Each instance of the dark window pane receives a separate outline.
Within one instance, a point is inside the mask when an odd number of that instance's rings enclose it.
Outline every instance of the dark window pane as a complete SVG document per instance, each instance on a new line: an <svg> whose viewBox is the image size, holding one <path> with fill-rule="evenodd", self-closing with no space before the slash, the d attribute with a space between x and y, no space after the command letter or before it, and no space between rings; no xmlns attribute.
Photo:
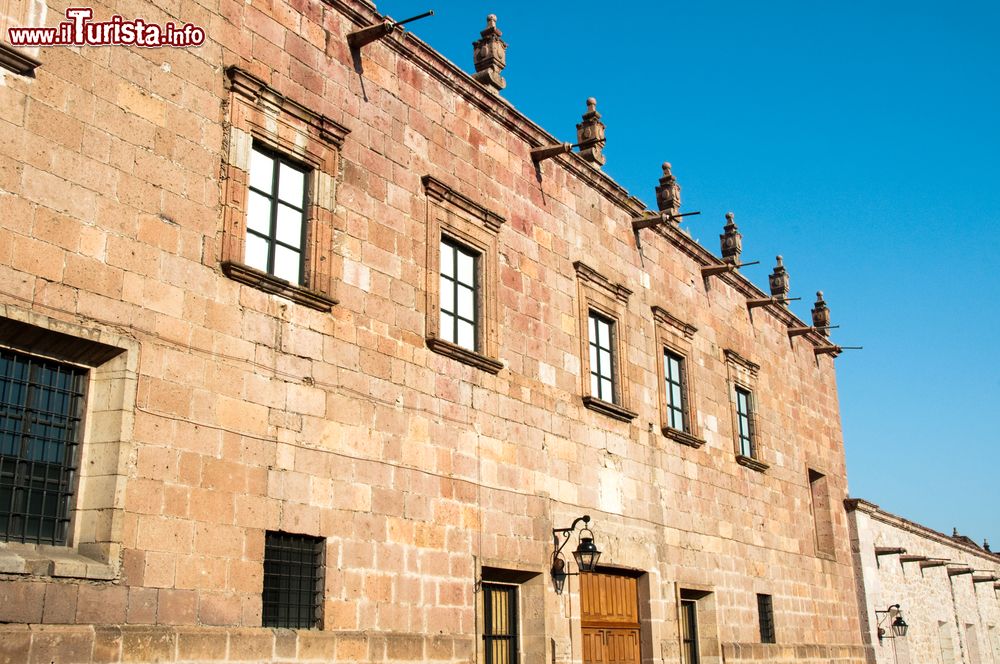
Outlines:
<svg viewBox="0 0 1000 664"><path fill-rule="evenodd" d="M442 238L440 244L439 306L441 314L439 334L441 338L473 351L478 350L479 342L477 330L479 322L478 303L478 284L477 265L480 254L447 238Z"/></svg>
<svg viewBox="0 0 1000 664"><path fill-rule="evenodd" d="M684 664L698 664L699 658L697 616L697 603L693 600L681 600L681 631L684 659Z"/></svg>
<svg viewBox="0 0 1000 664"><path fill-rule="evenodd" d="M310 628L317 626L319 610L322 597L322 557L325 539L272 531L267 531L265 541L262 625L269 627Z"/></svg>
<svg viewBox="0 0 1000 664"><path fill-rule="evenodd" d="M760 630L761 643L775 643L775 637L772 596L765 594L757 594Z"/></svg>
<svg viewBox="0 0 1000 664"><path fill-rule="evenodd" d="M513 664L517 663L518 638L517 587L510 585L484 583L482 587L484 596L484 633L486 664Z"/></svg>
<svg viewBox="0 0 1000 664"><path fill-rule="evenodd" d="M305 225L304 204L307 172L277 154L272 153L255 145L252 149L250 172L250 190L247 213L247 231L244 263L295 284L302 284L302 253Z"/></svg>
<svg viewBox="0 0 1000 664"><path fill-rule="evenodd" d="M737 432L740 450L740 454L751 458L755 457L753 434L750 392L742 388L736 387L737 405Z"/></svg>
<svg viewBox="0 0 1000 664"><path fill-rule="evenodd" d="M0 539L23 542L66 545L69 520L69 506L76 466L80 419L82 414L86 369L0 349Z"/></svg>
<svg viewBox="0 0 1000 664"><path fill-rule="evenodd" d="M687 405L685 400L683 387L685 382L684 373L684 361L682 357L671 352L664 350L664 368L668 425L672 428L682 431L687 431Z"/></svg>
<svg viewBox="0 0 1000 664"><path fill-rule="evenodd" d="M614 323L592 311L589 314L588 326L590 334L589 343L590 353L592 396L610 402L616 402L614 379L614 362L613 345Z"/></svg>

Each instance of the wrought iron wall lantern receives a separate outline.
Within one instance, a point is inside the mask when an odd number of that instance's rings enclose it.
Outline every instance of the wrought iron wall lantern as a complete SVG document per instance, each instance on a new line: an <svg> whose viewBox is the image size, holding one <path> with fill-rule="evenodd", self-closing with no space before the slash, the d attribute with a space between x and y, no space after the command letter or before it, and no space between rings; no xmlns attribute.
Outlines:
<svg viewBox="0 0 1000 664"><path fill-rule="evenodd" d="M877 626L877 634L880 645L884 639L888 639L900 637L905 637L908 629L908 625L903 618L899 604L890 605L886 610L876 610ZM882 626L890 620L887 626Z"/></svg>
<svg viewBox="0 0 1000 664"><path fill-rule="evenodd" d="M561 594L568 576L595 571L601 552L594 543L593 533L589 527L590 515L585 515L575 519L569 528L553 528L554 548L551 571L554 587L557 594ZM578 546L573 552L573 556L576 560L579 572L571 573L566 570L566 561L561 552L581 521L584 525L580 532Z"/></svg>

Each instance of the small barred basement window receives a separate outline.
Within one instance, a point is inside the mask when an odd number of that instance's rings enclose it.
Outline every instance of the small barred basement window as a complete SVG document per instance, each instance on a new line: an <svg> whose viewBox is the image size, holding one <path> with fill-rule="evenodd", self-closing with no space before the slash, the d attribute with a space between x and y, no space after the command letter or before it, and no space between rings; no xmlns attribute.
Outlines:
<svg viewBox="0 0 1000 664"><path fill-rule="evenodd" d="M310 536L268 531L265 539L262 622L265 627L310 628L318 627L322 600L324 539Z"/></svg>

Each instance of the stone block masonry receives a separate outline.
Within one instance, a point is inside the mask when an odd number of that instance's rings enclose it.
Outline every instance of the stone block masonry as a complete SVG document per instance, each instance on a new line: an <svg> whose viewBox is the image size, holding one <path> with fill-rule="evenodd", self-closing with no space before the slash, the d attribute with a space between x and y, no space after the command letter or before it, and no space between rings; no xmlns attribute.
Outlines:
<svg viewBox="0 0 1000 664"><path fill-rule="evenodd" d="M484 662L485 588L515 600L521 662L587 662L578 576L558 595L551 582L552 531L588 513L604 575L635 579L635 651L642 661L677 662L684 646L680 607L696 603L704 661L861 663L865 658L846 514L846 479L832 356L814 351L826 339L814 331L791 339L788 329L806 325L779 306L749 310L746 301L767 296L735 271L702 276L721 261L672 225L643 229L639 246L630 221L649 211L595 166L600 160L570 152L533 164L531 149L558 141L497 97L495 76L483 85L406 32L394 31L352 53L346 35L385 20L366 0L135 4L126 12L162 26L171 21L205 26L205 44L196 48L43 48L32 77L6 71L0 86L0 351L86 372L66 491L65 539L41 542L8 534L0 544L0 662ZM269 532L320 538L313 628L277 626L264 609ZM685 432L667 426L665 350L683 359ZM752 396L753 453L739 449L738 389ZM760 644L757 594L772 595L776 644ZM465 251L476 276L445 273L441 257ZM614 332L591 360L590 315ZM275 275L279 260L297 261L298 282ZM824 500L815 500L810 476L823 476ZM824 544L817 550L817 504L823 524ZM60 20L65 7L49 3L46 15Z"/></svg>
<svg viewBox="0 0 1000 664"><path fill-rule="evenodd" d="M949 536L885 511L864 499L849 499L847 505L865 642L871 645L869 663L939 662L943 664L1000 662L1000 556L956 533ZM904 638L890 638L892 617L884 611L897 603L908 629ZM883 639L877 634L882 628Z"/></svg>

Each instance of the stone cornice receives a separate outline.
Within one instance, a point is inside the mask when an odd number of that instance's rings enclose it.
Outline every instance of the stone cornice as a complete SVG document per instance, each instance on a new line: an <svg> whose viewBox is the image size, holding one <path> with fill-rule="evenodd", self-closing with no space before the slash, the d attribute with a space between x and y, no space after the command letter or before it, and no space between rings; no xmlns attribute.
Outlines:
<svg viewBox="0 0 1000 664"><path fill-rule="evenodd" d="M676 224L656 224L651 230L694 261L698 267L724 265L723 261L693 239ZM715 276L748 299L762 299L770 296L756 286L740 273L734 270ZM808 325L785 307L767 307L766 311L787 327L808 327ZM829 346L829 340L818 332L814 331L801 336L812 342L814 346ZM643 215L654 214L644 210Z"/></svg>
<svg viewBox="0 0 1000 664"><path fill-rule="evenodd" d="M429 75L525 142L523 159L530 160L530 148L562 142L526 117L508 101L499 96L409 31L392 33L378 42L418 66ZM622 233L630 232L631 218L653 214L642 201L576 153L567 153L550 160L559 163L583 182L597 191L628 216L622 220ZM673 224L660 224L654 231L701 266L722 264L718 258ZM367 0L322 0L326 4L340 12L359 27L366 27L383 22L385 18ZM756 299L768 296L741 275L731 272L719 276L723 281L748 298ZM768 307L767 312L789 327L807 327L806 323L783 307ZM830 341L818 333L813 332L802 336L817 346L827 346Z"/></svg>
<svg viewBox="0 0 1000 664"><path fill-rule="evenodd" d="M3 67L17 74L28 76L34 76L34 70L42 64L39 60L26 54L21 51L0 40L0 67Z"/></svg>
<svg viewBox="0 0 1000 664"><path fill-rule="evenodd" d="M275 294L319 311L328 312L337 304L336 300L316 291L294 284L270 274L238 262L224 261L221 265L221 269L226 276L233 280L269 293Z"/></svg>
<svg viewBox="0 0 1000 664"><path fill-rule="evenodd" d="M470 216L482 222L491 232L496 233L506 221L504 217L471 200L446 184L430 175L424 175L421 179L427 195L431 199L450 203L463 211Z"/></svg>
<svg viewBox="0 0 1000 664"><path fill-rule="evenodd" d="M849 498L844 501L846 511L858 511L868 514L875 520L936 542L943 545L951 547L982 557L1000 565L1000 554L985 551L975 546L971 546L932 529L881 509L878 505L860 498Z"/></svg>
<svg viewBox="0 0 1000 664"><path fill-rule="evenodd" d="M659 306L653 305L651 309L655 320L658 324L671 327L682 333L686 338L691 339L697 331L696 327L683 321Z"/></svg>
<svg viewBox="0 0 1000 664"><path fill-rule="evenodd" d="M495 375L500 372L504 366L502 362L477 352L469 350L458 345L438 338L426 338L426 345L433 351Z"/></svg>
<svg viewBox="0 0 1000 664"><path fill-rule="evenodd" d="M677 442L697 449L701 447L705 444L705 440L691 434L669 427L663 427L661 430L664 436Z"/></svg>
<svg viewBox="0 0 1000 664"><path fill-rule="evenodd" d="M245 98L255 105L269 106L275 110L289 115L315 128L323 141L340 148L350 130L337 122L306 107L286 97L260 79L234 65L227 67L226 72L229 89Z"/></svg>
<svg viewBox="0 0 1000 664"><path fill-rule="evenodd" d="M500 97L410 32L394 33L378 41L419 66L427 73L525 142L524 159L530 160L529 149L561 142L515 109L510 102ZM591 186L631 217L636 216L646 209L646 205L604 173L591 165L575 152L554 158L579 178ZM361 28L383 22L384 18L368 3L361 0L322 0L328 5L339 11Z"/></svg>
<svg viewBox="0 0 1000 664"><path fill-rule="evenodd" d="M745 369L751 373L751 375L756 376L760 369L761 366L745 358L735 351L727 348L723 350L726 361L737 365Z"/></svg>
<svg viewBox="0 0 1000 664"><path fill-rule="evenodd" d="M614 283L592 268L580 261L575 261L573 265L579 279L589 285L603 289L609 295L613 297L623 304L627 304L629 297L633 292L622 284Z"/></svg>
<svg viewBox="0 0 1000 664"><path fill-rule="evenodd" d="M584 396L582 399L584 405L588 408L606 415L620 421L629 422L638 416L638 413L630 410L619 405L590 396Z"/></svg>
<svg viewBox="0 0 1000 664"><path fill-rule="evenodd" d="M758 472L764 472L769 469L770 465L760 460L743 455L736 455L736 460L738 464Z"/></svg>

